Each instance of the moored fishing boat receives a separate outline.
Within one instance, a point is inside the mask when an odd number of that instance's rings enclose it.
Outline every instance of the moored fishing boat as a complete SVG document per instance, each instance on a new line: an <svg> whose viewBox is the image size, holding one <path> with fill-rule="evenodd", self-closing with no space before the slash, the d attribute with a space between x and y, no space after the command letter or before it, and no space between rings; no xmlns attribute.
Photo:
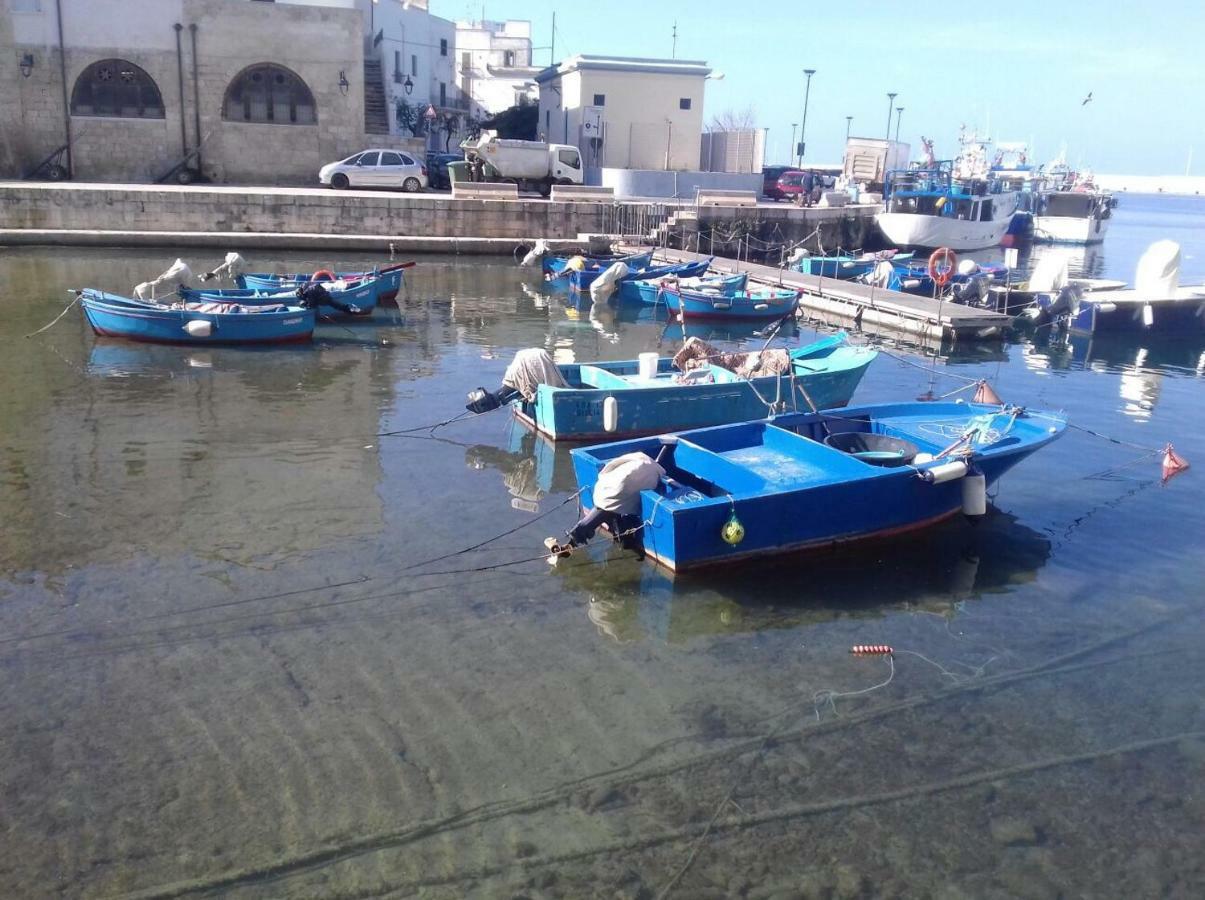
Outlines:
<svg viewBox="0 0 1205 900"><path fill-rule="evenodd" d="M663 299L669 310L684 320L711 319L775 319L791 315L798 306L799 292L793 289L760 286L728 293L693 289L669 285L662 290Z"/></svg>
<svg viewBox="0 0 1205 900"><path fill-rule="evenodd" d="M623 262L633 269L642 269L651 265L652 250L640 253L619 255L610 254L598 255L575 254L568 256L545 256L542 263L545 276L553 279L566 276L568 272L590 270L594 270L601 274L616 262Z"/></svg>
<svg viewBox="0 0 1205 900"><path fill-rule="evenodd" d="M791 263L790 268L795 271L815 276L845 280L853 279L871 272L881 262L901 263L912 259L914 254L910 252L905 253L892 249L881 251L858 254L818 255L801 255Z"/></svg>
<svg viewBox="0 0 1205 900"><path fill-rule="evenodd" d="M517 419L553 440L583 441L652 433L763 417L773 408L808 408L809 401L825 409L846 405L877 352L849 345L844 332L793 350L770 350L746 354L717 354L704 342L692 338L674 359L645 353L640 360L555 365L542 351L521 351L505 375L502 389L496 395L482 389L471 393L469 408L480 413L509 402ZM529 367L523 365L523 354L533 354Z"/></svg>
<svg viewBox="0 0 1205 900"><path fill-rule="evenodd" d="M692 278L683 278L679 276L664 276L660 278L646 278L622 283L620 293L621 299L629 299L653 306L665 304L664 292L667 288L676 289L685 289L725 295L736 294L746 289L748 282L747 272L730 275L704 275Z"/></svg>
<svg viewBox="0 0 1205 900"><path fill-rule="evenodd" d="M317 316L314 310L282 303L248 305L233 303L177 302L170 305L128 298L92 289L80 291L80 301L90 326L97 335L120 337L139 341L186 344L242 344L294 342L310 340Z"/></svg>
<svg viewBox="0 0 1205 900"><path fill-rule="evenodd" d="M331 282L352 283L374 279L378 280L378 302L394 301L404 283L404 270L414 266L415 262L406 262L362 272L337 272L327 269L321 269L310 275L299 273L284 274L264 273L245 273L234 276L234 280L238 288L265 291L276 289L300 287L312 282L322 283Z"/></svg>
<svg viewBox="0 0 1205 900"><path fill-rule="evenodd" d="M625 262L629 272L618 276L616 283L620 286L620 299L624 296L622 289L623 284L665 277L690 278L700 277L706 273L711 263L711 258L703 260L654 266L650 264L640 268L632 268ZM571 289L579 291L588 291L591 285L608 271L608 268L588 268L581 270L566 271Z"/></svg>
<svg viewBox="0 0 1205 900"><path fill-rule="evenodd" d="M197 289L181 287L177 290L182 299L198 302L236 303L250 306L296 302L304 295L308 305L318 308L320 316L330 317L342 314L353 316L370 315L378 304L381 285L381 279L367 279L358 281L312 281L296 286L278 286L267 289Z"/></svg>
<svg viewBox="0 0 1205 900"><path fill-rule="evenodd" d="M1017 208L1017 192L1002 189L1002 183L985 178L954 178L952 162L940 162L933 168L889 171L884 193L884 210L876 214L876 223L891 244L900 247L933 249L945 246L956 251L974 250L998 246L1008 229Z"/></svg>
<svg viewBox="0 0 1205 900"><path fill-rule="evenodd" d="M610 522L654 560L674 571L891 535L921 528L962 512L979 515L986 511L986 488L1024 458L1062 434L1067 424L1060 416L972 403L910 403L868 405L834 412L791 413L767 419L572 450L571 454L583 508L591 510L604 467L644 458L660 467L654 485L629 498L636 510L629 517L613 516Z"/></svg>

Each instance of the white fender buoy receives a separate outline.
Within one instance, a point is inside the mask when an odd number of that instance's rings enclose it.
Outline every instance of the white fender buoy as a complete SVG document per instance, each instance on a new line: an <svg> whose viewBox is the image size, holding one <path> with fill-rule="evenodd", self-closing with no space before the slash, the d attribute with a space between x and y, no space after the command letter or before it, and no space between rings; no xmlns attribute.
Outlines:
<svg viewBox="0 0 1205 900"><path fill-rule="evenodd" d="M609 433L613 433L617 430L618 424L618 400L613 396L607 396L603 402L603 420L604 430Z"/></svg>
<svg viewBox="0 0 1205 900"><path fill-rule="evenodd" d="M1102 313L1112 313L1117 310L1117 306L1115 303L1107 302L1104 302L1095 304L1098 311Z"/></svg>
<svg viewBox="0 0 1205 900"><path fill-rule="evenodd" d="M213 327L211 322L207 320L190 320L184 325L184 329L191 337L208 337L212 335Z"/></svg>
<svg viewBox="0 0 1205 900"><path fill-rule="evenodd" d="M962 501L964 514L968 516L981 516L986 514L987 507L986 478L981 472L975 471L966 475L962 484Z"/></svg>
<svg viewBox="0 0 1205 900"><path fill-rule="evenodd" d="M938 484L964 477L968 471L967 463L957 460L937 465L920 473L926 482L933 484Z"/></svg>
<svg viewBox="0 0 1205 900"><path fill-rule="evenodd" d="M934 457L932 454L922 452L917 454L913 459L913 465L919 465L933 461Z"/></svg>
<svg viewBox="0 0 1205 900"><path fill-rule="evenodd" d="M1153 307L1149 304L1144 304L1142 312L1142 319L1145 327L1151 327L1154 323Z"/></svg>

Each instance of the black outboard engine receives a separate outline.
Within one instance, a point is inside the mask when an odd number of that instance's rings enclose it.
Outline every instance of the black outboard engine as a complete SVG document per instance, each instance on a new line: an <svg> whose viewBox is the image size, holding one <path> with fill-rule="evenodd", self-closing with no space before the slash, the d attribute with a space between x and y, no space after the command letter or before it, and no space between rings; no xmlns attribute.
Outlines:
<svg viewBox="0 0 1205 900"><path fill-rule="evenodd" d="M311 309L316 309L322 306L331 304L331 298L329 293L320 283L310 282L297 289L297 295L300 307Z"/></svg>
<svg viewBox="0 0 1205 900"><path fill-rule="evenodd" d="M964 281L952 285L952 298L956 302L971 306L980 306L988 295L988 278L983 275L971 275Z"/></svg>
<svg viewBox="0 0 1205 900"><path fill-rule="evenodd" d="M483 387L479 387L467 394L467 402L465 408L469 411L478 414L488 412L498 408L506 404L520 396L519 392L513 388L503 385L495 392L491 392Z"/></svg>

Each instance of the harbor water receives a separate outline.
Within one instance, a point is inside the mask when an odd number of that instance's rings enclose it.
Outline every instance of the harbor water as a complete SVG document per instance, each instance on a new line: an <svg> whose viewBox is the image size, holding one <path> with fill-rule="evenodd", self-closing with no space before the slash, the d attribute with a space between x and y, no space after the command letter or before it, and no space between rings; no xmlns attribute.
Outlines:
<svg viewBox="0 0 1205 900"><path fill-rule="evenodd" d="M422 431L460 414L469 389L496 386L515 350L537 345L567 363L678 349L683 330L644 313L569 305L509 259L420 258L394 308L366 320L320 326L313 345L262 349L159 347L93 337L77 307L35 337L85 285L121 292L164 271L177 253L29 249L0 254L0 896L23 897L447 898L1200 897L1205 886L1203 531L1205 524L1205 339L1085 338L1039 331L1007 343L930 348L883 344L854 401L908 400L986 378L1006 401L1063 413L1078 427L1006 475L983 522L957 521L902 539L674 578L602 541L554 567L541 558L543 537L562 533L577 517L569 456L495 412ZM1184 246L1183 283L1205 283L1205 199L1124 196L1105 244L1071 253L1073 274L1128 279L1147 244L1168 236ZM365 267L379 259L251 258L252 268ZM1159 450L1169 442L1196 467L1161 484ZM802 324L783 338L792 346L830 331ZM893 657L851 655L857 644L891 645ZM751 333L707 331L702 336L762 345ZM187 253L195 272L221 261Z"/></svg>

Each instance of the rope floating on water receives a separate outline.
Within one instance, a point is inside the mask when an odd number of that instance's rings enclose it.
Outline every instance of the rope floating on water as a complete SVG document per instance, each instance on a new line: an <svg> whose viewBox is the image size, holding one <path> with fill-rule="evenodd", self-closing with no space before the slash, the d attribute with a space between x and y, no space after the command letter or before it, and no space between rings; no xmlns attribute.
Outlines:
<svg viewBox="0 0 1205 900"><path fill-rule="evenodd" d="M67 313L72 308L79 302L82 297L82 292L76 291L74 299L49 323L34 332L24 335L26 339L36 336L46 331L61 320Z"/></svg>

